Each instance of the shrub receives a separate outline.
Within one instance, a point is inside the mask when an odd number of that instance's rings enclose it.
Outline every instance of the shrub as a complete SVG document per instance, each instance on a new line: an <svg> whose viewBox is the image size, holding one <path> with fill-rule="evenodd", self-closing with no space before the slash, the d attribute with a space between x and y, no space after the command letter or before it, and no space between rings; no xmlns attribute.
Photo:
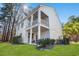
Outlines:
<svg viewBox="0 0 79 59"><path fill-rule="evenodd" d="M63 39L65 44L70 44L70 40L67 38L65 38Z"/></svg>
<svg viewBox="0 0 79 59"><path fill-rule="evenodd" d="M58 39L56 44L65 44L64 41L65 40L59 39Z"/></svg>
<svg viewBox="0 0 79 59"><path fill-rule="evenodd" d="M14 36L12 40L9 41L13 44L21 44L22 42L22 37L20 36L15 36L15 38Z"/></svg>
<svg viewBox="0 0 79 59"><path fill-rule="evenodd" d="M57 39L56 45L57 44L65 44L65 45L70 43L70 40L69 39L64 37L63 39Z"/></svg>
<svg viewBox="0 0 79 59"><path fill-rule="evenodd" d="M45 47L51 45L53 45L55 41L54 39L44 38L46 39L40 39L38 42L38 43L41 47Z"/></svg>
<svg viewBox="0 0 79 59"><path fill-rule="evenodd" d="M52 46L55 42L55 39L50 39L50 43Z"/></svg>

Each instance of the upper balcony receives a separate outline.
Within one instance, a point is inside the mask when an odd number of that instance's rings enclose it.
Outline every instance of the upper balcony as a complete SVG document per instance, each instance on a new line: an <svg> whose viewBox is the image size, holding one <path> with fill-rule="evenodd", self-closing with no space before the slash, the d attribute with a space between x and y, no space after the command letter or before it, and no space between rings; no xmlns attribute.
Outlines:
<svg viewBox="0 0 79 59"><path fill-rule="evenodd" d="M43 19L42 18L40 24L45 26L49 27L49 25L48 21L47 21ZM38 24L39 24L38 20L36 20L32 22L32 26Z"/></svg>
<svg viewBox="0 0 79 59"><path fill-rule="evenodd" d="M40 24L45 26L48 27L49 27L49 20L47 15L42 12L40 12L40 16L38 14L38 12L35 13L31 16L34 18L29 17L28 20L28 26L26 27L30 27L33 26L37 24L38 26L39 23L39 19L37 18L40 17L40 23ZM31 21L32 19L32 23Z"/></svg>

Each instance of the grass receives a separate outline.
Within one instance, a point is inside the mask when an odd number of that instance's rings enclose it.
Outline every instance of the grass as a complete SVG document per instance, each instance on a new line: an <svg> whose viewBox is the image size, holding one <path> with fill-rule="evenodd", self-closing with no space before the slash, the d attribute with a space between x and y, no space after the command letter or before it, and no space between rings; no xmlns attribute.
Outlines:
<svg viewBox="0 0 79 59"><path fill-rule="evenodd" d="M45 51L37 50L35 46L26 44L22 45L13 45L9 43L0 43L0 56L78 56L79 54L79 45L78 44L70 45L57 45L53 48L49 50L43 50Z"/></svg>

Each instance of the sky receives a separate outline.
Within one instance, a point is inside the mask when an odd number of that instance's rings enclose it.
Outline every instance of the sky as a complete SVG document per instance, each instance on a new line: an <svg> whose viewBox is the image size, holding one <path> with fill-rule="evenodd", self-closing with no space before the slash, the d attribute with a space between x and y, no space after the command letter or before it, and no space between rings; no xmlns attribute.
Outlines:
<svg viewBox="0 0 79 59"><path fill-rule="evenodd" d="M59 18L62 23L66 23L67 22L69 17L73 15L78 16L79 16L79 3L28 3L24 5L26 5L32 7L30 8L35 8L39 5L46 5L56 9L56 13L58 14ZM1 8L1 3L0 6Z"/></svg>
<svg viewBox="0 0 79 59"><path fill-rule="evenodd" d="M79 16L79 3L45 3L42 5L47 5L51 7L55 8L60 20L62 23L66 23L67 22L69 17L73 15L78 16ZM38 3L33 3L29 5L33 7L31 8L34 8L40 4Z"/></svg>

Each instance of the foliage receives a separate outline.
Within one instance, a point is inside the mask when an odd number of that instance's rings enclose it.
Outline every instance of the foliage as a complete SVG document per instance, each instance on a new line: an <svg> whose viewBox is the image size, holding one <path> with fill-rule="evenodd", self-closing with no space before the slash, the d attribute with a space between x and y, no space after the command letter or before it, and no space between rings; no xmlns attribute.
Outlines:
<svg viewBox="0 0 79 59"><path fill-rule="evenodd" d="M69 39L64 37L63 39L57 39L56 42L57 45L65 45L70 44L70 40Z"/></svg>
<svg viewBox="0 0 79 59"><path fill-rule="evenodd" d="M13 12L13 5L10 3L5 3L1 4L2 6L0 9L1 14L0 15L1 20L5 23L3 24L4 26L3 32L2 41L8 41L9 39L10 34L10 30L11 26L10 28L11 25L10 25L12 18L11 19Z"/></svg>
<svg viewBox="0 0 79 59"><path fill-rule="evenodd" d="M65 36L63 40L65 45L70 44L70 42L69 38L65 38Z"/></svg>
<svg viewBox="0 0 79 59"><path fill-rule="evenodd" d="M16 21L15 20L16 14L17 16L18 9L20 4L14 3L4 3L0 5L2 5L2 7L0 9L1 15L0 13L0 18L4 23L3 35L2 40L4 41L8 41L12 39L14 35L14 33L13 33L15 29L14 27L16 26L14 26ZM18 8L17 9L17 7L18 7ZM6 31L6 29L7 29L7 30Z"/></svg>
<svg viewBox="0 0 79 59"><path fill-rule="evenodd" d="M47 38L43 39L40 39L38 45L39 43L40 47L46 47L54 44L55 40Z"/></svg>
<svg viewBox="0 0 79 59"><path fill-rule="evenodd" d="M12 40L9 41L13 44L21 44L22 42L22 37L20 36L15 36L15 38L14 36Z"/></svg>
<svg viewBox="0 0 79 59"><path fill-rule="evenodd" d="M71 16L70 18L69 16L69 21L62 27L64 27L63 30L64 37L71 39L69 40L79 41L79 17Z"/></svg>
<svg viewBox="0 0 79 59"><path fill-rule="evenodd" d="M11 3L3 3L2 6L3 6L0 10L1 11L1 15L0 16L4 19L1 19L6 21L5 17L9 18L6 20L12 20L10 19L13 11L12 12L13 8L13 7Z"/></svg>

